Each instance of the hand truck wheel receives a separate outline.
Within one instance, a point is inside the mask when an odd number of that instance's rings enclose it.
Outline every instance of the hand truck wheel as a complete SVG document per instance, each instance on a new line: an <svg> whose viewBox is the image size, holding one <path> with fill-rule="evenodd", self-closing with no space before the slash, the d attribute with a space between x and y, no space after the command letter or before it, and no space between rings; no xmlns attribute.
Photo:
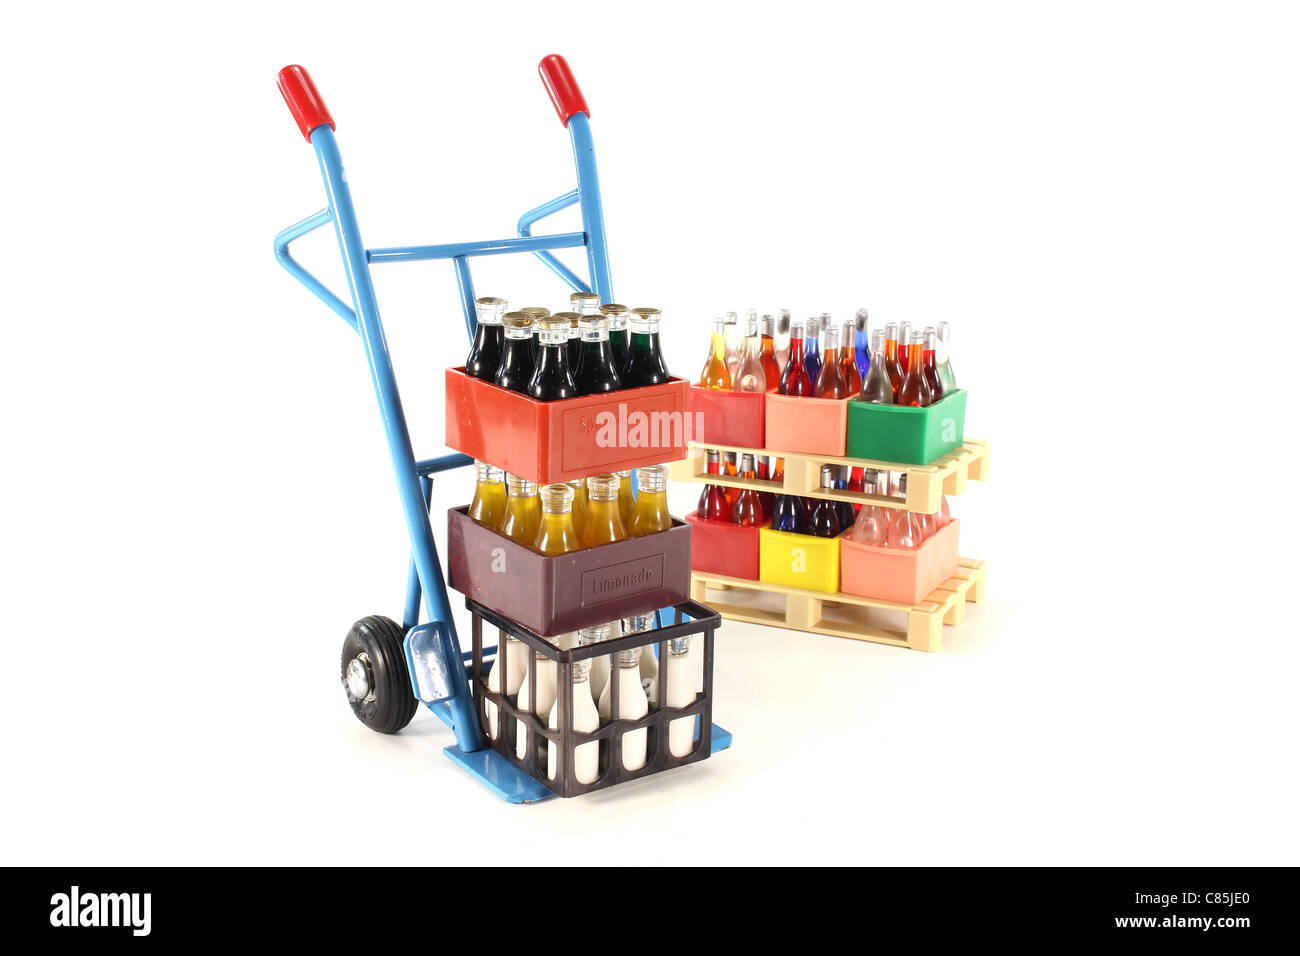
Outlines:
<svg viewBox="0 0 1300 956"><path fill-rule="evenodd" d="M341 677L352 711L361 722L374 731L387 734L398 733L412 720L417 707L404 655L402 628L388 617L368 616L354 623L345 637L341 659Z"/></svg>

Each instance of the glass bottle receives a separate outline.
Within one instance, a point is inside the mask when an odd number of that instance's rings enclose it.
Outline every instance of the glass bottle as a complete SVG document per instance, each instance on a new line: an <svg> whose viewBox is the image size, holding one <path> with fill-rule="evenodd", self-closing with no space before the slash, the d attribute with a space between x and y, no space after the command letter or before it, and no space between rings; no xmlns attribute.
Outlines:
<svg viewBox="0 0 1300 956"><path fill-rule="evenodd" d="M621 479L618 491L618 504L620 515L625 528L629 527L635 508L635 497L633 493L632 476L631 470L621 470L614 473Z"/></svg>
<svg viewBox="0 0 1300 956"><path fill-rule="evenodd" d="M911 336L910 322L904 321L899 324L898 335L898 359L900 370L904 378L909 370L911 354L910 350Z"/></svg>
<svg viewBox="0 0 1300 956"><path fill-rule="evenodd" d="M922 543L932 535L937 529L936 518L934 514L916 513L917 522L921 533L920 540Z"/></svg>
<svg viewBox="0 0 1300 956"><path fill-rule="evenodd" d="M755 477L761 480L768 481L772 480L770 472L772 459L768 456L756 456L755 460L756 472ZM772 491L759 491L759 497L762 505L764 522L771 518L776 496Z"/></svg>
<svg viewBox="0 0 1300 956"><path fill-rule="evenodd" d="M954 375L951 364L951 327L949 321L940 321L937 328L936 363L944 394L949 394L957 389Z"/></svg>
<svg viewBox="0 0 1300 956"><path fill-rule="evenodd" d="M552 314L550 318L567 322L566 335L566 350L570 372L576 377L579 361L581 357L581 346L580 331L578 327L579 314L575 312L561 312Z"/></svg>
<svg viewBox="0 0 1300 956"><path fill-rule="evenodd" d="M700 498L697 510L698 516L706 520L730 522L731 512L731 505L722 486L715 484L706 484ZM706 451L707 470L709 474L718 475L722 474L721 453L714 448Z"/></svg>
<svg viewBox="0 0 1300 956"><path fill-rule="evenodd" d="M702 370L699 381L700 387L730 391L732 387L732 377L726 361L725 321L720 315L713 320L712 332L709 355Z"/></svg>
<svg viewBox="0 0 1300 956"><path fill-rule="evenodd" d="M494 382L501 362L504 345L504 333L502 318L507 306L506 299L492 297L477 298L475 305L477 317L475 336L465 366L467 374L482 380Z"/></svg>
<svg viewBox="0 0 1300 956"><path fill-rule="evenodd" d="M579 544L572 511L573 490L567 483L542 485L539 496L541 513L538 532L533 544L534 549L546 555L556 555L578 550Z"/></svg>
<svg viewBox="0 0 1300 956"><path fill-rule="evenodd" d="M724 316L724 322L725 356L729 371L734 381L735 374L739 365L740 355L740 336L736 312L726 312Z"/></svg>
<svg viewBox="0 0 1300 956"><path fill-rule="evenodd" d="M615 473L588 477L588 517L583 527L579 532L579 541L584 548L624 540L627 536L626 529L620 515L618 499L620 479Z"/></svg>
<svg viewBox="0 0 1300 956"><path fill-rule="evenodd" d="M855 521L856 513L852 502L837 500L835 503L840 524L842 530L850 528ZM833 482L835 490L847 490L848 484L849 470L848 466L839 466L834 469L834 477Z"/></svg>
<svg viewBox="0 0 1300 956"><path fill-rule="evenodd" d="M953 520L951 514L948 501L946 495L941 495L941 505L939 511L935 513L936 523L936 528L942 528L947 526Z"/></svg>
<svg viewBox="0 0 1300 956"><path fill-rule="evenodd" d="M821 332L825 351L824 358L814 385L814 396L819 398L836 399L847 398L851 396L841 370L838 345L838 330L834 325L830 325Z"/></svg>
<svg viewBox="0 0 1300 956"><path fill-rule="evenodd" d="M855 336L854 340L855 358L860 378L865 378L870 367L872 350L870 345L868 319L868 313L866 309L858 309L855 316Z"/></svg>
<svg viewBox="0 0 1300 956"><path fill-rule="evenodd" d="M572 731L589 734L599 729L599 713L593 696L590 680L591 660L581 660L571 664L572 696ZM574 779L581 784L593 783L597 779L599 770L599 741L593 741L575 746L572 759ZM547 771L548 779L555 779L558 772L558 749L554 741L548 741L548 758ZM548 724L551 729L558 729L560 721L560 705L558 696L551 709Z"/></svg>
<svg viewBox="0 0 1300 956"><path fill-rule="evenodd" d="M809 519L809 533L816 536L832 538L837 537L841 530L836 502L825 499L817 499ZM833 490L834 482L833 466L823 465L821 469L821 487L823 491Z"/></svg>
<svg viewBox="0 0 1300 956"><path fill-rule="evenodd" d="M816 383L821 367L820 346L819 341L820 323L816 317L810 317L807 321L805 327L804 352L804 362L810 383Z"/></svg>
<svg viewBox="0 0 1300 956"><path fill-rule="evenodd" d="M531 327L532 349L535 358L540 351L540 324L541 319L549 317L551 313L549 309L542 307L526 307L520 310L531 317L532 323Z"/></svg>
<svg viewBox="0 0 1300 956"><path fill-rule="evenodd" d="M888 547L903 549L914 549L920 546L924 536L921 525L916 514L909 511L903 506L894 510L890 520L887 543Z"/></svg>
<svg viewBox="0 0 1300 956"><path fill-rule="evenodd" d="M669 640L667 648L667 659L663 662L662 695L664 707L681 708L693 705L696 700L696 690L690 666L690 653L691 637L689 635ZM675 757L689 756L695 745L695 717L683 717L669 722L668 738L669 754Z"/></svg>
<svg viewBox="0 0 1300 956"><path fill-rule="evenodd" d="M764 315L760 322L760 333L761 337L760 360L762 364L768 390L776 387L780 380L780 368L777 363L775 353L775 318L770 315Z"/></svg>
<svg viewBox="0 0 1300 956"><path fill-rule="evenodd" d="M498 653L488 673L487 680L487 688L494 693L512 696L518 694L527 670L527 650L521 642L498 629ZM490 701L485 701L485 710L488 720L488 732L491 739L497 740L500 732L498 706Z"/></svg>
<svg viewBox="0 0 1300 956"><path fill-rule="evenodd" d="M506 509L507 501L503 470L482 461L475 460L476 480L474 496L467 515L478 524L494 530L500 525Z"/></svg>
<svg viewBox="0 0 1300 956"><path fill-rule="evenodd" d="M569 295L570 311L580 316L601 316L600 296L595 293L587 292L576 292Z"/></svg>
<svg viewBox="0 0 1300 956"><path fill-rule="evenodd" d="M532 330L533 318L524 311L507 313L503 317L503 353L494 383L500 387L526 394L535 371L535 358L533 348Z"/></svg>
<svg viewBox="0 0 1300 956"><path fill-rule="evenodd" d="M930 404L937 402L946 394L936 365L937 336L934 327L926 327L923 331L922 373L931 396Z"/></svg>
<svg viewBox="0 0 1300 956"><path fill-rule="evenodd" d="M670 380L660 349L659 333L661 316L660 310L653 308L633 308L631 312L631 336L625 365L620 376L626 389L661 384Z"/></svg>
<svg viewBox="0 0 1300 956"><path fill-rule="evenodd" d="M911 333L911 341L908 349L909 361L899 393L898 404L903 406L922 407L930 405L930 393L924 377L923 362L923 333L918 331Z"/></svg>
<svg viewBox="0 0 1300 956"><path fill-rule="evenodd" d="M733 392L761 393L766 391L767 385L761 358L761 345L758 333L757 318L752 313L746 318L744 338L739 362L733 377Z"/></svg>
<svg viewBox="0 0 1300 956"><path fill-rule="evenodd" d="M628 347L628 307L621 304L605 304L600 307L599 312L609 320L608 334L615 366L621 372L626 362Z"/></svg>
<svg viewBox="0 0 1300 956"><path fill-rule="evenodd" d="M619 719L635 720L645 717L648 712L648 698L641 683L640 664L641 648L631 648L617 653L616 668L600 697L598 712L603 721L612 722L612 689L614 682L618 681L619 697ZM644 728L625 732L621 739L623 766L629 770L638 770L646 763L647 732Z"/></svg>
<svg viewBox="0 0 1300 956"><path fill-rule="evenodd" d="M900 391L903 375L903 370L899 360L898 326L892 322L886 324L885 341L885 369L890 382L893 395L893 403L897 404L899 389Z"/></svg>
<svg viewBox="0 0 1300 956"><path fill-rule="evenodd" d="M856 327L854 321L847 321L842 324L839 357L841 372L847 388L846 397L856 396L860 392L862 381L861 374L858 367L854 343L856 334Z"/></svg>
<svg viewBox="0 0 1300 956"><path fill-rule="evenodd" d="M651 707L657 706L658 694L659 663L653 644L642 647L639 665L640 676L643 690ZM653 612L622 619L621 626L622 636L651 631L655 624L655 617Z"/></svg>
<svg viewBox="0 0 1300 956"><path fill-rule="evenodd" d="M586 521L588 500L586 483L583 478L567 482L574 492L571 508L575 530L581 529Z"/></svg>
<svg viewBox="0 0 1300 956"><path fill-rule="evenodd" d="M607 319L599 315L586 315L577 320L580 337L580 349L579 360L574 380L579 395L601 394L619 390L622 386L614 361L607 329Z"/></svg>
<svg viewBox="0 0 1300 956"><path fill-rule="evenodd" d="M804 359L804 336L802 323L794 322L791 326L789 350L789 358L780 382L779 392L783 395L798 397L811 397L813 393L812 380L808 375Z"/></svg>
<svg viewBox="0 0 1300 956"><path fill-rule="evenodd" d="M803 534L808 534L807 513L802 499L796 496L787 494L782 494L777 497L773 511L772 524L773 530Z"/></svg>
<svg viewBox="0 0 1300 956"><path fill-rule="evenodd" d="M629 537L636 537L667 530L672 527L672 518L668 510L666 495L668 475L668 466L660 464L637 469L638 488L633 515L627 529Z"/></svg>
<svg viewBox="0 0 1300 956"><path fill-rule="evenodd" d="M775 337L775 358L778 369L784 370L787 366L790 352L791 315L789 309L780 309L777 317Z"/></svg>
<svg viewBox="0 0 1300 956"><path fill-rule="evenodd" d="M527 392L532 398L543 401L557 400L574 397L577 393L568 359L568 333L570 326L569 320L561 315L544 317L539 320L541 343L537 366Z"/></svg>
<svg viewBox="0 0 1300 956"><path fill-rule="evenodd" d="M507 495L506 508L500 524L497 528L498 532L518 543L531 548L536 539L540 522L540 506L535 483L519 476L507 474L505 480Z"/></svg>
<svg viewBox="0 0 1300 956"><path fill-rule="evenodd" d="M862 385L859 395L862 401L875 404L894 404L894 391L886 370L888 361L886 356L884 340L885 332L878 328L872 331L872 349L874 356Z"/></svg>
<svg viewBox="0 0 1300 956"><path fill-rule="evenodd" d="M740 488L732 509L732 523L748 527L760 527L764 520L763 508L758 492L751 488ZM741 460L740 469L740 477L752 479L755 475L754 455L750 453L744 453Z"/></svg>
<svg viewBox="0 0 1300 956"><path fill-rule="evenodd" d="M887 545L889 518L886 510L873 503L866 503L860 510L849 536L854 541L876 547L883 547ZM878 485L879 473L874 469L867 469L864 478L864 491L870 494L879 494Z"/></svg>
<svg viewBox="0 0 1300 956"><path fill-rule="evenodd" d="M619 636L619 622L615 621L581 629L578 632L578 645L598 644ZM611 655L602 655L591 659L590 685L593 699L597 700L607 684L610 670Z"/></svg>
<svg viewBox="0 0 1300 956"><path fill-rule="evenodd" d="M548 718L557 698L557 682L558 670L556 662L540 652L535 652L535 668L528 658L528 649L524 648L527 669L519 690L517 705L519 710L534 714L544 720ZM528 749L527 725L518 719L516 729L516 756L522 760L527 757ZM534 739L534 745L540 744L540 736ZM534 682L536 695L532 694Z"/></svg>

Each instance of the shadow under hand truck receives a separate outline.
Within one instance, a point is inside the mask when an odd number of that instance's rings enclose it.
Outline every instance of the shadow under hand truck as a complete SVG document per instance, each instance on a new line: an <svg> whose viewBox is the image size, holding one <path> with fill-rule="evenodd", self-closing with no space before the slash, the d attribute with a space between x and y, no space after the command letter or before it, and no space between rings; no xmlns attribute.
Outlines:
<svg viewBox="0 0 1300 956"><path fill-rule="evenodd" d="M300 130L315 151L329 206L277 234L275 257L289 273L344 320L362 339L386 437L412 549L402 625L379 615L356 621L345 638L341 674L353 712L374 731L394 734L408 725L421 701L454 732L456 743L443 752L500 796L514 803L537 802L560 793L572 795L664 768L667 748L638 774L611 767L597 786L574 785L571 769L549 788L534 777L487 745L474 699L473 682L482 678L484 663L499 649L481 647L481 622L509 624L472 603L475 637L474 651L461 653L430 521L432 475L473 464L471 456L455 453L420 461L414 455L380 318L370 272L370 264L450 259L455 269L467 332L471 341L478 327L469 259L482 256L531 252L577 292L597 292L604 303L614 302L588 107L563 56L549 55L539 63L539 73L560 118L570 134L577 173L577 188L526 213L518 222L518 237L499 240L370 249L363 244L334 132L335 124L306 69L292 64L279 72L279 88ZM334 227L352 300L351 308L290 256L290 243L331 222ZM687 633L703 633L710 662L717 615L693 602L672 609L675 622L646 633L643 643L664 647L669 639ZM730 745L732 735L710 723L710 708L699 704L676 713L696 717L697 752L689 760L701 759ZM533 224L576 203L581 211L582 231L533 237ZM590 281L586 284L553 254L557 249L585 247ZM559 653L562 683L573 661L595 657L596 647ZM534 649L554 657L546 640L523 630L516 633ZM612 740L626 721L616 721L593 736ZM538 730L554 746L559 734ZM572 757L574 741L566 737L561 743ZM421 600L429 623L419 624Z"/></svg>

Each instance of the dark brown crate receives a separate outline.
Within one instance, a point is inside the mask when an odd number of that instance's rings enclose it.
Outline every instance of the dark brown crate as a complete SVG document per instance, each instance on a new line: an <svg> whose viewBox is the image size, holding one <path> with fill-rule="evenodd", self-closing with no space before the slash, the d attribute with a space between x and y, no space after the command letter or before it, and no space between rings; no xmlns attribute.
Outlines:
<svg viewBox="0 0 1300 956"><path fill-rule="evenodd" d="M691 527L675 519L670 530L555 556L545 556L475 523L461 506L448 512L448 568L450 585L465 596L540 635L548 637L685 602L690 595Z"/></svg>

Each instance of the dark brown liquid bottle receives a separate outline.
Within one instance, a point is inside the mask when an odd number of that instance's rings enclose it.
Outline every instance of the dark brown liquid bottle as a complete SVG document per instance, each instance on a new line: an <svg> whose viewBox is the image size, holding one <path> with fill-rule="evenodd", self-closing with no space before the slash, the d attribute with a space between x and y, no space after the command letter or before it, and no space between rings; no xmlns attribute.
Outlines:
<svg viewBox="0 0 1300 956"><path fill-rule="evenodd" d="M526 313L521 311L508 313L503 317L504 332L502 358L494 381L498 386L526 394L535 372L535 362L533 350L532 330L533 318Z"/></svg>
<svg viewBox="0 0 1300 956"><path fill-rule="evenodd" d="M468 375L494 383L500 365L504 346L504 336L502 318L507 306L506 300L494 297L484 297L476 300L477 321L475 335L465 366Z"/></svg>

